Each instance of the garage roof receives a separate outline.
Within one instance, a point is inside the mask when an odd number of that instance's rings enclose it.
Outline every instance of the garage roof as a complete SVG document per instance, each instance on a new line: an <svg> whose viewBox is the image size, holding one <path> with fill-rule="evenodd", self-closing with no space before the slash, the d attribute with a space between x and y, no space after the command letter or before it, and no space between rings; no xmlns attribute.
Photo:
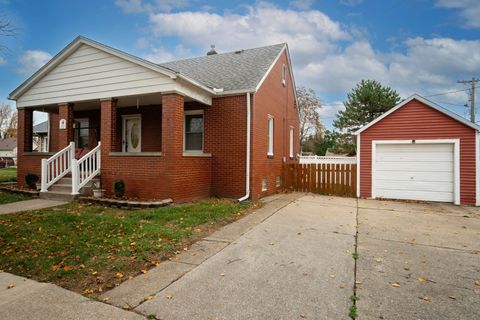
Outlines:
<svg viewBox="0 0 480 320"><path fill-rule="evenodd" d="M480 126L452 112L429 100L417 94L414 94L409 97L398 104L394 107L366 125L361 128L354 133L354 135L357 135L369 128L389 115L402 107L414 99L421 102L426 105L452 118L461 123L478 131L480 131Z"/></svg>

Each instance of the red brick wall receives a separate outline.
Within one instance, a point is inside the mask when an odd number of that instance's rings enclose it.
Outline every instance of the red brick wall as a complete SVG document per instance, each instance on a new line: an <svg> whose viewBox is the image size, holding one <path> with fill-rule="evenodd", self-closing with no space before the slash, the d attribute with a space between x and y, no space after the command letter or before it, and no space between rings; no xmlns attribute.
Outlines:
<svg viewBox="0 0 480 320"><path fill-rule="evenodd" d="M66 129L59 129L58 140L58 146L60 150L68 146L71 141L73 141L73 105L69 104L62 104L58 106L59 112L59 119L66 119Z"/></svg>
<svg viewBox="0 0 480 320"><path fill-rule="evenodd" d="M289 159L289 134L290 126L294 126L294 154L299 153L299 140L298 135L299 125L294 96L294 90L288 65L288 60L285 52L277 62L254 97L252 120L253 137L252 144L251 185L252 197L256 198L275 193L279 188L276 187L276 176L282 176L282 172L283 156L289 162L296 161ZM268 140L267 142L268 126L268 115L274 116L274 157L267 157ZM284 63L287 67L286 85L282 85L282 67ZM266 178L268 183L267 191L262 192L262 179Z"/></svg>
<svg viewBox="0 0 480 320"><path fill-rule="evenodd" d="M476 188L475 181L476 172L475 165L475 130L474 130L436 110L431 108L416 100L413 100L360 134L360 196L364 198L371 197L371 164L372 140L449 139L460 139L460 200L462 204L467 204L474 205Z"/></svg>
<svg viewBox="0 0 480 320"><path fill-rule="evenodd" d="M206 152L212 153L212 194L218 196L224 197L239 198L245 195L246 137L246 95L214 98L212 104L205 116L205 138Z"/></svg>
<svg viewBox="0 0 480 320"><path fill-rule="evenodd" d="M59 117L58 113L49 113L50 136L49 140L49 152L56 152L60 150L59 147Z"/></svg>

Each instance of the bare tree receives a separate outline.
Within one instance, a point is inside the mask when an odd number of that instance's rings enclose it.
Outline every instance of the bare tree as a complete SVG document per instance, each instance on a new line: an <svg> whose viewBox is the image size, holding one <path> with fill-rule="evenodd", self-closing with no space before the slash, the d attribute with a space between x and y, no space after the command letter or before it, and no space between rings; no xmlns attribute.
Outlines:
<svg viewBox="0 0 480 320"><path fill-rule="evenodd" d="M0 16L0 39L2 39L5 37L10 37L15 35L16 30L13 26L11 22L5 17L4 16ZM3 44L3 40L1 40L0 43L0 52L3 51L7 50L8 48L7 46Z"/></svg>
<svg viewBox="0 0 480 320"><path fill-rule="evenodd" d="M18 115L16 110L14 111L13 111L10 118L8 122L8 126L7 126L5 131L3 135L5 139L6 138L12 138L17 137L18 116Z"/></svg>
<svg viewBox="0 0 480 320"><path fill-rule="evenodd" d="M319 112L321 108L321 103L314 90L310 88L306 88L302 86L297 88L297 92L298 106L300 121L300 141L302 146L308 136L319 135L323 134L324 129L320 116Z"/></svg>
<svg viewBox="0 0 480 320"><path fill-rule="evenodd" d="M6 137L6 133L11 123L11 119L14 112L13 111L12 107L8 104L4 102L0 104L0 134L1 138L5 138Z"/></svg>

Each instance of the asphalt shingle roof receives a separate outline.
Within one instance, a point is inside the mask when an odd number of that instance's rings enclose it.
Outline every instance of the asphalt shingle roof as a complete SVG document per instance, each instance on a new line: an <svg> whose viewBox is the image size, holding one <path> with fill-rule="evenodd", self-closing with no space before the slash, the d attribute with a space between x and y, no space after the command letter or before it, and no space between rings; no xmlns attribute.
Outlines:
<svg viewBox="0 0 480 320"><path fill-rule="evenodd" d="M17 147L17 139L15 138L6 138L4 139L0 139L0 150L12 150Z"/></svg>
<svg viewBox="0 0 480 320"><path fill-rule="evenodd" d="M268 46L231 52L180 60L158 64L161 66L179 73L207 87L221 89L225 91L238 90L254 90L268 70L285 45L284 43Z"/></svg>
<svg viewBox="0 0 480 320"><path fill-rule="evenodd" d="M48 121L45 121L33 126L33 133L47 133L48 129Z"/></svg>

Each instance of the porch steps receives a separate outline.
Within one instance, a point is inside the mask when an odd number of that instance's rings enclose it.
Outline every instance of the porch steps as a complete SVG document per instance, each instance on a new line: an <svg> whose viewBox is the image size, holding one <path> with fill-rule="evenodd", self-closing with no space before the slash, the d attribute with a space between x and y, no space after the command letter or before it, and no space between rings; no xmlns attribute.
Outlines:
<svg viewBox="0 0 480 320"><path fill-rule="evenodd" d="M58 200L67 201L71 201L75 200L78 196L92 196L93 184L100 182L100 177L98 176L94 178L85 186L81 188L78 195L72 195L72 179L70 175L67 175L51 186L47 192L40 192L39 197L43 199Z"/></svg>

